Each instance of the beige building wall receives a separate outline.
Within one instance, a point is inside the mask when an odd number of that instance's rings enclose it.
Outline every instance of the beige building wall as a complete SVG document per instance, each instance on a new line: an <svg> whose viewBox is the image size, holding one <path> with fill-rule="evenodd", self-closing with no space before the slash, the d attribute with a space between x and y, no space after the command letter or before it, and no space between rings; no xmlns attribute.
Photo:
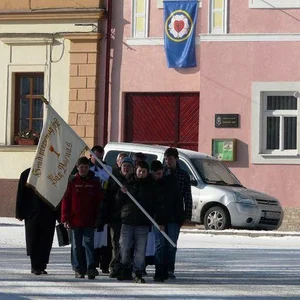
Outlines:
<svg viewBox="0 0 300 300"><path fill-rule="evenodd" d="M14 145L14 107L15 73L26 72L44 72L44 95L50 102L52 106L73 128L86 142L89 146L93 146L98 141L99 135L97 123L98 118L99 90L99 83L105 72L99 68L99 58L101 45L103 26L101 21L104 17L103 1L88 0L84 1L76 0L76 6L73 0L56 1L21 0L17 1L0 1L0 54L1 58L0 63L0 108L0 216L14 216L14 211L17 182L21 172L31 166L35 153L36 146L22 146Z"/></svg>
<svg viewBox="0 0 300 300"><path fill-rule="evenodd" d="M0 10L5 10L9 11L14 10L40 9L51 8L104 8L105 1L101 0L75 0L77 1L69 0L50 0L52 1L46 0L20 0L16 1L6 0L1 0L0 5Z"/></svg>
<svg viewBox="0 0 300 300"><path fill-rule="evenodd" d="M69 114L68 119L70 124L79 136L83 137L89 147L93 147L98 141L98 126L97 122L98 118L99 106L98 89L99 73L98 69L99 41L101 39L101 35L83 35L79 36L69 37L71 41L70 54L70 73Z"/></svg>

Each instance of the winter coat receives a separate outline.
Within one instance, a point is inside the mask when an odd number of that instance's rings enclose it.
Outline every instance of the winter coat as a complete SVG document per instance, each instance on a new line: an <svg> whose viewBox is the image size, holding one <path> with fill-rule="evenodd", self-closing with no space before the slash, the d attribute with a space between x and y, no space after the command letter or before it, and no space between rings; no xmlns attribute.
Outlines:
<svg viewBox="0 0 300 300"><path fill-rule="evenodd" d="M117 203L116 198L117 194L120 189L120 187L111 176L108 181L107 189L105 190L104 194L104 198L100 206L100 210L99 215L97 221L97 227L100 227L104 225L104 224L115 223L121 222L121 207L119 203ZM121 174L120 170L114 170L113 174L123 185L126 180L126 177Z"/></svg>
<svg viewBox="0 0 300 300"><path fill-rule="evenodd" d="M88 177L81 177L78 173L69 181L68 186L62 201L62 222L68 222L71 228L74 227L95 227L96 220L97 214L99 210L100 204L103 199L103 194L100 181L97 177L95 177L93 172L89 172Z"/></svg>
<svg viewBox="0 0 300 300"><path fill-rule="evenodd" d="M39 256L43 263L48 263L50 252L52 245L56 219L59 219L59 213L56 211L48 204L36 194L34 190L26 185L27 180L30 172L30 167L21 173L21 174L18 186L16 205L16 219L25 219L25 227L26 245L27 255Z"/></svg>
<svg viewBox="0 0 300 300"><path fill-rule="evenodd" d="M191 189L190 178L187 172L180 168L178 163L177 162L177 166L174 170L166 168L164 174L164 176L174 175L176 177L180 190L180 194L184 202L184 218L190 220L191 220L192 214L192 206L193 202L192 198Z"/></svg>
<svg viewBox="0 0 300 300"><path fill-rule="evenodd" d="M158 184L151 175L141 179L137 178L135 174L130 174L124 185L141 206L142 206L153 219L153 216L158 224L164 224L164 215L163 198L160 192ZM151 221L147 217L133 201L124 193L119 190L117 197L117 201L121 206L121 214L122 224L137 226L146 226L151 225Z"/></svg>
<svg viewBox="0 0 300 300"><path fill-rule="evenodd" d="M165 212L164 224L171 223L176 223L182 225L184 221L185 216L184 211L184 202L181 196L180 191L180 187L178 183L177 178L172 174L165 176L161 179L157 181L160 187L161 193L163 196L163 201Z"/></svg>

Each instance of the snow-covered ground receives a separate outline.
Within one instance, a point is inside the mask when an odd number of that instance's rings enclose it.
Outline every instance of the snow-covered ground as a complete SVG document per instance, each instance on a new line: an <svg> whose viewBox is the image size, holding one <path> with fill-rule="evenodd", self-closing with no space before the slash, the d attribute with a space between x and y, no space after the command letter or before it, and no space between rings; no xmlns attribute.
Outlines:
<svg viewBox="0 0 300 300"><path fill-rule="evenodd" d="M234 231L225 234L193 233L196 231L185 231L181 233L178 246L176 270L177 280L155 283L152 278L154 271L152 265L147 268L149 275L145 277L147 283L143 285L129 282L120 282L105 275L101 275L94 280L82 279L75 279L70 264L70 247L58 247L56 236L48 267L49 275L42 275L38 276L30 274L30 263L25 251L24 224L14 219L0 217L0 300L25 299L118 299L122 298L127 299L222 299L231 300L252 299L300 299L300 238L297 233L279 237L269 236L252 237L239 235Z"/></svg>

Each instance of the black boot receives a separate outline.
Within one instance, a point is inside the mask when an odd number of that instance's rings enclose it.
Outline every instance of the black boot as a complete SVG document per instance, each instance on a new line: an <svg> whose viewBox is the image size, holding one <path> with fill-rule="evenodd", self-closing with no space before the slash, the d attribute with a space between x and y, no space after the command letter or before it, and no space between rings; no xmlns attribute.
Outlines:
<svg viewBox="0 0 300 300"><path fill-rule="evenodd" d="M159 282L164 282L165 278L165 277L164 273L162 269L156 269L155 272L154 277L153 275L154 281Z"/></svg>
<svg viewBox="0 0 300 300"><path fill-rule="evenodd" d="M88 279L95 279L95 277L99 275L99 274L98 270L94 269L91 269L87 271Z"/></svg>
<svg viewBox="0 0 300 300"><path fill-rule="evenodd" d="M133 282L136 283L146 283L146 282L142 277L142 272L140 271L136 271L135 273L135 277L133 278Z"/></svg>
<svg viewBox="0 0 300 300"><path fill-rule="evenodd" d="M31 273L37 275L41 275L42 274L41 270L32 268L31 271Z"/></svg>
<svg viewBox="0 0 300 300"><path fill-rule="evenodd" d="M122 267L122 268L119 273L117 277L117 279L121 281L126 280L131 280L133 279L132 274L132 269L129 267Z"/></svg>

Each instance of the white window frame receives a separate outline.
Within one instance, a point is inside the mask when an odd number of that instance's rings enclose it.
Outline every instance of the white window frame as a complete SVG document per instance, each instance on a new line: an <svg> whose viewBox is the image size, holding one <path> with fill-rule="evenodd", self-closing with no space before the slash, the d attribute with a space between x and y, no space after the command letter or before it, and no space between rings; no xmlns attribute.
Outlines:
<svg viewBox="0 0 300 300"><path fill-rule="evenodd" d="M8 112L7 120L9 120L8 124L12 124L9 126L7 126L6 131L7 136L6 141L7 141L7 145L13 145L14 141L12 135L13 137L14 129L12 125L13 123L14 125L15 115L15 110L14 106L15 100L15 74L18 73L43 73L44 75L44 94L46 95L49 87L48 84L48 77L49 75L45 68L45 65L9 65L8 68L9 79L8 86L8 91L9 96L8 101L8 105L7 103L8 108L7 112Z"/></svg>
<svg viewBox="0 0 300 300"><path fill-rule="evenodd" d="M252 82L252 99L251 103L252 109L251 119L252 123L251 127L252 147L252 164L300 164L300 98L297 98L297 110L286 110L266 111L266 97L272 95L294 95L295 91L300 91L300 82ZM282 118L288 116L297 117L297 145L295 150L283 150L283 141L280 141L280 150L266 150L266 123L267 116L279 116ZM283 125L281 125L280 129L283 134Z"/></svg>
<svg viewBox="0 0 300 300"><path fill-rule="evenodd" d="M50 86L50 81L49 83L50 75L50 55L48 55L46 62L42 64L41 63L33 64L35 63L18 64L12 63L12 47L20 45L45 45L46 49L46 53L50 53L50 46L52 42L52 39L44 38L2 38L1 41L3 43L7 46L5 49L5 70L3 73L3 79L6 83L5 87L3 91L3 99L2 103L4 112L2 121L0 123L5 125L1 127L3 131L0 134L0 145L7 146L13 145L14 140L13 139L14 127L13 127L15 115L15 109L14 105L15 101L15 73L44 73L44 94L49 100Z"/></svg>
<svg viewBox="0 0 300 300"><path fill-rule="evenodd" d="M249 0L249 8L253 8L270 9L296 8L300 8L300 0Z"/></svg>
<svg viewBox="0 0 300 300"><path fill-rule="evenodd" d="M297 155L297 149L289 150L284 150L284 139L282 138L284 134L284 117L297 117L297 127L299 127L299 98L297 104L297 110L267 110L267 96L293 96L294 92L266 92L262 93L263 101L262 105L263 107L262 111L263 125L262 141L263 141L261 149L262 149L262 153L268 154L279 155ZM280 117L280 126L279 133L280 131L279 145L279 149L270 150L266 149L267 125L267 117Z"/></svg>
<svg viewBox="0 0 300 300"><path fill-rule="evenodd" d="M216 1L214 0L209 0L209 18L208 16L209 24L209 33L212 34L226 34L228 33L227 18L228 5L227 0L223 0L224 2L224 7L222 10L222 14L223 24L222 28L214 28L213 25L214 20L213 17L214 10L213 9L213 1Z"/></svg>
<svg viewBox="0 0 300 300"><path fill-rule="evenodd" d="M135 13L136 4L136 0L132 0L132 32L131 34L133 38L147 38L149 33L148 34L149 14L149 0L144 0L145 2L145 12L141 14L142 13ZM137 16L143 16L144 18L145 25L143 34L141 35L140 36L136 34L136 23L135 21Z"/></svg>
<svg viewBox="0 0 300 300"><path fill-rule="evenodd" d="M163 9L164 5L163 7L163 1L165 0L157 0L157 8L159 9ZM200 7L202 7L202 0L198 0L199 6Z"/></svg>

